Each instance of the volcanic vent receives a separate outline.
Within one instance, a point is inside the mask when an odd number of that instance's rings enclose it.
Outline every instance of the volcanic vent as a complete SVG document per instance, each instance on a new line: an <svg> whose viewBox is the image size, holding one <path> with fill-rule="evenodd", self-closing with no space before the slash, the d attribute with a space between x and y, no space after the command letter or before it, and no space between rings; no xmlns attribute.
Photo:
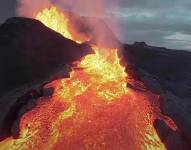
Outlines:
<svg viewBox="0 0 191 150"><path fill-rule="evenodd" d="M51 87L55 89L52 96L38 98L36 107L26 113L21 117L19 127L20 131L19 135L16 139L12 137L7 138L0 142L0 149L5 150L47 150L64 149L68 150L73 149L116 149L133 150L147 149L162 150L166 148L158 136L153 125L154 119L163 119L168 121L168 118L160 114L160 110L158 107L159 96L152 93L144 88L143 83L138 83L141 89L131 88L127 87L127 82L134 84L135 80L126 73L125 68L120 63L120 59L118 55L119 42L116 40L114 44L107 46L103 42L99 43L95 38L94 30L90 26L87 32L80 31L72 22L71 14L63 12L53 6L38 12L35 18L40 21L45 25L65 37L79 43L87 42L95 53L87 55L79 61L73 63L76 65L70 73L70 78L65 78L52 81L43 87L47 88ZM171 125L175 131L176 127Z"/></svg>

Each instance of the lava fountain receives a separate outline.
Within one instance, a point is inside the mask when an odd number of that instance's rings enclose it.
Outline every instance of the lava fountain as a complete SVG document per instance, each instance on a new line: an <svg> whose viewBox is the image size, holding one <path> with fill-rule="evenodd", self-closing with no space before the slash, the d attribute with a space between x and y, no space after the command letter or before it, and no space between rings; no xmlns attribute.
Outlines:
<svg viewBox="0 0 191 150"><path fill-rule="evenodd" d="M0 150L59 150L64 149L69 150L74 149L109 150L107 149L124 150L141 150L162 150L166 149L164 145L160 140L153 126L153 120L157 117L153 107L158 107L151 104L150 100L156 100L160 97L148 91L142 92L133 90L127 87L127 81L128 75L125 71L124 67L120 65L120 60L117 53L117 49L105 49L94 46L91 46L95 53L87 55L83 59L76 63L79 69L74 69L70 74L70 78L67 78L56 80L44 86L47 87L52 87L55 89L52 97L43 97L38 99L38 103L35 108L23 115L20 122L20 136L16 139L10 137L0 142ZM47 8L37 14L36 18L50 28L56 31L64 36L77 42L83 42L87 40L83 39L75 39L70 30L70 20L64 13L60 12L54 7L49 9Z"/></svg>
<svg viewBox="0 0 191 150"><path fill-rule="evenodd" d="M88 41L88 37L85 37L87 36L75 32L74 30L75 30L73 26L72 27L71 17L70 15L65 12L64 12L53 6L49 9L50 8L46 8L37 14L35 18L38 20L39 20L45 25L55 31L59 33L63 36L74 41L78 43L82 43L83 42Z"/></svg>

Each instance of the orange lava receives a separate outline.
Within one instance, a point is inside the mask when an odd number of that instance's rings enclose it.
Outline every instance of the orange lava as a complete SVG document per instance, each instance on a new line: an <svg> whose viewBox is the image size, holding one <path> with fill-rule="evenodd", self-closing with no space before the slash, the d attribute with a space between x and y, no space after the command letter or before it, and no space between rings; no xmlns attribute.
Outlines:
<svg viewBox="0 0 191 150"><path fill-rule="evenodd" d="M157 100L158 96L148 91L140 92L127 88L127 80L128 76L125 71L124 67L120 65L119 58L117 54L117 49L102 49L95 46L92 46L96 54L91 54L84 57L78 64L79 69L71 71L70 78L60 79L46 85L46 87L54 87L55 91L52 97L43 97L39 99L36 107L22 116L20 124L20 136L17 140L10 137L1 142L0 143L0 150L73 150L77 149L98 150L162 150L166 149L164 145L160 140L153 126L154 117L153 105L151 105L150 100ZM70 21L65 17L63 13L59 13L56 8L46 9L38 14L36 18L40 20L46 25L70 39L74 40L68 29L67 24ZM55 18L52 20L49 18Z"/></svg>

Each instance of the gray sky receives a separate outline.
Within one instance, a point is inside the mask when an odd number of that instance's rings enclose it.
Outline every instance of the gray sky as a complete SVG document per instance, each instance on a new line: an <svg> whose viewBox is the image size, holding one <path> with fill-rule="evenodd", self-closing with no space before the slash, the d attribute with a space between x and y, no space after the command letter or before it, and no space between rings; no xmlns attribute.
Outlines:
<svg viewBox="0 0 191 150"><path fill-rule="evenodd" d="M129 42L140 41L144 41L152 45L160 46L164 46L169 48L184 49L191 50L191 0L120 0L120 7L119 11L111 11L121 21L122 31L126 34L121 34L123 40Z"/></svg>
<svg viewBox="0 0 191 150"><path fill-rule="evenodd" d="M14 16L15 16L15 10L16 4L16 0L0 0L0 23L1 23L6 19L9 17Z"/></svg>
<svg viewBox="0 0 191 150"><path fill-rule="evenodd" d="M183 49L191 50L191 0L106 0L105 10L110 18L111 17L110 21L115 22L117 21L121 28L121 32L116 32L118 37L124 42L131 43L138 41L144 41L151 45L159 46L163 46L168 48ZM0 0L0 22L3 22L7 18L15 15L16 0Z"/></svg>

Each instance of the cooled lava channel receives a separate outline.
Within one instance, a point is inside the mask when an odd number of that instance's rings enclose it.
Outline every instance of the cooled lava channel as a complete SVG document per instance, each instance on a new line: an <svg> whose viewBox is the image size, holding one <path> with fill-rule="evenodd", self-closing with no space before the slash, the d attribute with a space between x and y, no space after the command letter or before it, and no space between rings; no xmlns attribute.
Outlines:
<svg viewBox="0 0 191 150"><path fill-rule="evenodd" d="M54 81L44 86L47 87L52 87L55 89L52 97L43 97L38 99L38 103L36 107L22 116L20 123L20 135L18 139L10 137L0 142L0 150L61 150L84 149L107 150L111 149L116 150L162 150L166 149L157 134L153 125L154 120L159 117L159 113L158 104L151 103L151 101L158 101L159 96L147 91L141 92L127 87L128 74L125 72L125 68L120 65L120 60L117 53L117 49L107 49L96 47L95 45L91 47L95 53L87 55L80 61L75 63L80 69L74 69L70 74L70 78L66 78ZM54 7L44 10L35 17L47 26L63 35L64 36L77 42L83 42L87 40L85 37L75 39L69 29L69 18L59 11Z"/></svg>

